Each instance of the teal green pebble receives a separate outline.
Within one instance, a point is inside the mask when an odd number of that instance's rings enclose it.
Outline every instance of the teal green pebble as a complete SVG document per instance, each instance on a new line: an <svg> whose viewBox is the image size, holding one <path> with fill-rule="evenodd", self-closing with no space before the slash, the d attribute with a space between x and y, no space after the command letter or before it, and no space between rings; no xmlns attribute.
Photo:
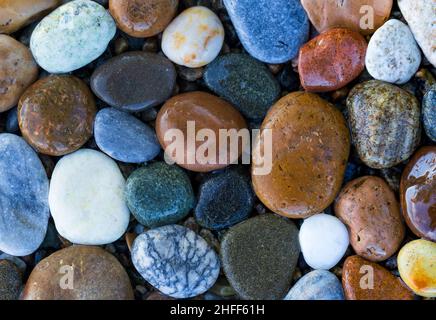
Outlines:
<svg viewBox="0 0 436 320"><path fill-rule="evenodd" d="M266 66L266 65L254 59L246 54L230 53L219 57L206 67L204 78L205 83L209 89L230 102L247 118L251 120L262 120L265 116L267 111L277 100L280 96L280 87L278 82Z"/></svg>
<svg viewBox="0 0 436 320"><path fill-rule="evenodd" d="M156 162L136 170L130 175L127 181L125 195L128 207L140 224L152 228L178 222L185 217L194 206L195 199L191 183L186 173L180 168L174 165L169 165L163 162Z"/></svg>

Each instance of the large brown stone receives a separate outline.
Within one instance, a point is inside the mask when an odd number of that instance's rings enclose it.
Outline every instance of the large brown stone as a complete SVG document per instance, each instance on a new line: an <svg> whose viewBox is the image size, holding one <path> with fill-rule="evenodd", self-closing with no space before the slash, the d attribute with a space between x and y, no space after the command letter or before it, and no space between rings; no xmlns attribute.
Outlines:
<svg viewBox="0 0 436 320"><path fill-rule="evenodd" d="M350 144L349 132L344 119L340 111L330 104L314 94L305 92L296 92L288 95L277 102L268 113L261 127L261 135L253 151L253 168L262 162L262 154L269 141L265 139L267 131L272 133L272 169L270 173L265 175L256 174L252 170L252 179L255 192L262 202L271 210L286 217L297 218L303 218L322 211L332 203L338 192L342 183L346 164L348 159Z"/></svg>
<svg viewBox="0 0 436 320"><path fill-rule="evenodd" d="M18 109L18 119L20 128L23 136L38 152L49 155L58 156L73 152L78 149L91 137L96 110L95 103L92 93L83 81L73 76L49 76L38 81L26 90L20 99Z"/></svg>
<svg viewBox="0 0 436 320"><path fill-rule="evenodd" d="M41 261L34 269L30 275L22 295L22 300L132 300L134 296L129 278L125 270L115 257L99 247L87 246L72 246L56 252Z"/></svg>
<svg viewBox="0 0 436 320"><path fill-rule="evenodd" d="M0 113L8 110L16 105L21 95L26 89L30 85L37 80L38 74L38 67L32 56L30 50L25 46L11 37L6 35L0 35Z"/></svg>
<svg viewBox="0 0 436 320"><path fill-rule="evenodd" d="M400 192L402 211L407 224L412 231L418 236L436 242L436 146L426 146L418 150L412 158L403 172L400 187Z"/></svg>
<svg viewBox="0 0 436 320"><path fill-rule="evenodd" d="M382 178L371 176L365 176L354 180L348 183L343 189L336 200L335 207L335 215L346 224L349 230L350 236L350 243L357 254L371 261L382 261L393 255L398 249L405 235L405 227L401 215L398 203L393 192Z"/></svg>
<svg viewBox="0 0 436 320"><path fill-rule="evenodd" d="M40 18L47 14L61 3L61 0L0 0L0 33L4 33L9 34L14 32Z"/></svg>

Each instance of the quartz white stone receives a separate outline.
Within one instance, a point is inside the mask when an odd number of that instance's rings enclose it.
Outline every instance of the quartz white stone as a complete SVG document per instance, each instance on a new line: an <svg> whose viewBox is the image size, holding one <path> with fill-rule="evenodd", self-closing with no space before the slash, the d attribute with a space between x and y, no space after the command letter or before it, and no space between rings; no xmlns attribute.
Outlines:
<svg viewBox="0 0 436 320"><path fill-rule="evenodd" d="M436 4L435 0L398 0L398 5L414 36L426 57L432 65L436 67L436 20L435 16L436 8Z"/></svg>
<svg viewBox="0 0 436 320"><path fill-rule="evenodd" d="M407 25L396 19L393 19L388 21L376 31L369 41L366 57L366 67L368 71L375 79L397 84L403 84L409 81L419 68L421 61L421 53L412 33Z"/></svg>
<svg viewBox="0 0 436 320"><path fill-rule="evenodd" d="M57 9L43 19L37 26L32 34L30 42L30 48L36 61L42 68L51 73L65 73L73 71L82 67L88 64L100 56L106 49L108 44L115 34L116 30L116 26L114 21L104 7L93 1L87 0L75 0L67 3Z"/></svg>
<svg viewBox="0 0 436 320"><path fill-rule="evenodd" d="M218 55L223 45L224 39L224 29L222 23L215 13L206 7L196 6L188 9L184 11L171 22L164 31L162 39L162 50L167 57L172 61L177 64L192 68L202 67L213 61Z"/></svg>
<svg viewBox="0 0 436 320"><path fill-rule="evenodd" d="M322 213L323 214L317 214L306 219L304 221L300 229L299 238L302 253L307 264L313 268L316 269L328 270L337 264L343 256L349 244L349 235L346 226L336 217Z"/></svg>
<svg viewBox="0 0 436 320"><path fill-rule="evenodd" d="M50 210L59 234L73 243L89 245L99 245L113 242L123 235L127 228L129 222L130 214L124 198L125 180L115 161L103 153L89 149L82 149L60 159L56 165L52 175L49 193L49 202Z"/></svg>

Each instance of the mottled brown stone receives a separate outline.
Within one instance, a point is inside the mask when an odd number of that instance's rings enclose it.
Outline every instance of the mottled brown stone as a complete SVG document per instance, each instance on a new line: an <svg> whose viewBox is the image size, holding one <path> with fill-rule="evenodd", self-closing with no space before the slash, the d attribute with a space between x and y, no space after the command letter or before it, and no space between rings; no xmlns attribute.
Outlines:
<svg viewBox="0 0 436 320"><path fill-rule="evenodd" d="M365 176L354 180L348 183L343 189L339 195L335 203L335 214L348 227L350 235L350 243L357 254L371 261L381 261L385 260L394 254L399 248L405 234L405 227L400 212L399 205L393 192L382 178L371 176Z"/></svg>
<svg viewBox="0 0 436 320"><path fill-rule="evenodd" d="M344 263L342 277L342 282L346 299L349 300L413 300L414 296L411 290L397 277L392 274L386 269L375 263L366 260L358 256L349 256ZM370 280L372 276L373 281Z"/></svg>
<svg viewBox="0 0 436 320"><path fill-rule="evenodd" d="M436 242L436 146L425 146L418 150L412 158L403 172L400 187L400 192L402 211L407 224L412 231L418 236Z"/></svg>
<svg viewBox="0 0 436 320"><path fill-rule="evenodd" d="M61 0L0 0L0 33L10 34L31 23L47 14L61 3Z"/></svg>
<svg viewBox="0 0 436 320"><path fill-rule="evenodd" d="M165 141L165 135L168 130L173 129L179 129L183 133L185 149L185 153L183 159L177 159L175 153L168 153L177 164L186 169L199 172L207 172L223 168L236 161L242 152L242 143L239 147L236 154L231 152L230 143L227 144L227 149L220 152L220 147L219 129L227 130L234 129L238 131L247 127L246 123L243 117L234 107L224 100L208 93L196 91L178 95L168 100L159 112L156 121L156 131L158 139L164 150L173 143L170 141ZM200 146L204 145L208 140L207 136L204 141L188 141L188 121L195 121L195 136L202 129L209 129L213 131L215 135L215 139L216 155L210 157L217 163L201 163L197 161L197 157L191 162L187 155L188 149L188 143L195 143L194 149L196 154L208 154L204 149L200 151ZM220 154L225 152L227 153L226 160L228 161L220 162Z"/></svg>
<svg viewBox="0 0 436 320"><path fill-rule="evenodd" d="M11 37L6 35L0 35L0 113L9 110L17 104L20 97L27 87L37 80L38 74L38 67L32 56L30 50L25 46Z"/></svg>
<svg viewBox="0 0 436 320"><path fill-rule="evenodd" d="M336 28L327 31L316 37L301 47L299 55L299 63L298 67L301 83L306 91L317 92L323 92L336 90L342 88L353 80L364 70L365 64L365 57L367 46L366 40L359 33L349 30L341 28Z"/></svg>
<svg viewBox="0 0 436 320"><path fill-rule="evenodd" d="M30 275L22 295L22 300L133 300L133 292L128 275L124 269L115 257L99 247L89 246L72 246L56 252L41 261L34 269ZM67 282L67 275L73 275L70 279L72 283ZM71 285L72 289L68 289L67 285Z"/></svg>
<svg viewBox="0 0 436 320"><path fill-rule="evenodd" d="M111 14L114 18L119 28L126 33L134 37L151 37L163 31L168 24L169 24L176 14L179 0L109 0L109 9Z"/></svg>
<svg viewBox="0 0 436 320"><path fill-rule="evenodd" d="M26 90L20 99L18 109L18 119L20 128L23 136L38 152L49 155L58 156L70 153L80 148L92 136L93 124L96 111L95 102L91 92L83 81L72 76L50 76L38 81Z"/></svg>
<svg viewBox="0 0 436 320"><path fill-rule="evenodd" d="M265 129L271 129L272 135L272 169L269 174L261 175L252 173L252 180L255 192L259 198L269 209L283 216L294 218L303 218L321 212L332 203L338 192L342 183L345 169L349 154L350 142L348 129L340 111L330 104L314 94L305 92L294 92L281 99L271 108L264 121L261 128L261 137L256 143L253 153L253 165L257 166L261 161L260 152L263 152L268 141L264 139L265 135Z"/></svg>

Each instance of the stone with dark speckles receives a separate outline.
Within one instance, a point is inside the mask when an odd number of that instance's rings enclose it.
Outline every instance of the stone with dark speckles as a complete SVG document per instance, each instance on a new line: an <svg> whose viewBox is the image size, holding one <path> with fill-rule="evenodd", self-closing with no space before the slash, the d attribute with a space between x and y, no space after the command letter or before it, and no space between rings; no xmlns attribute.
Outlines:
<svg viewBox="0 0 436 320"><path fill-rule="evenodd" d="M436 85L433 85L430 89L425 95L423 99L422 106L423 118L423 122L426 134L431 139L436 142Z"/></svg>
<svg viewBox="0 0 436 320"><path fill-rule="evenodd" d="M218 278L220 267L220 261L217 255L204 239L188 228L178 225L169 225L150 230L138 236L133 243L132 252L132 260L135 267L144 278L148 282L164 294L176 298L187 298L197 296L205 292L212 287Z"/></svg>
<svg viewBox="0 0 436 320"><path fill-rule="evenodd" d="M18 300L22 283L21 274L18 268L11 262L7 260L0 260L0 300Z"/></svg>

